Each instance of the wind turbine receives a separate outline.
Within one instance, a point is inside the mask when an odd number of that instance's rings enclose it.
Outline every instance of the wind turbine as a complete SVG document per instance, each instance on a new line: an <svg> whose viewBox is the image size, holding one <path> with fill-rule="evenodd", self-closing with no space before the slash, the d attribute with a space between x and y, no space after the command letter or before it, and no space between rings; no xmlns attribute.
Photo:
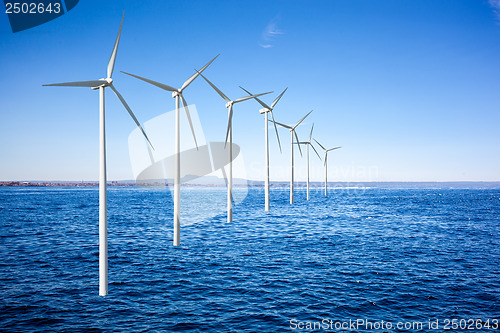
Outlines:
<svg viewBox="0 0 500 333"><path fill-rule="evenodd" d="M281 146L279 137L276 125L272 111L277 103L281 98L287 89L287 88L272 102L271 106L269 106L259 99L255 98L256 101L261 104L264 108L260 110L260 114L265 113L265 162L266 166L265 181L265 211L270 211L270 200L269 167L269 149L268 126L268 113L271 113L271 115L275 129L280 151L281 153ZM242 89L250 95L253 95L248 91L240 86L241 90Z"/></svg>
<svg viewBox="0 0 500 333"><path fill-rule="evenodd" d="M105 116L105 105L104 101L105 91L105 87L110 87L116 95L141 131L148 142L152 147L151 143L136 117L122 96L116 89L113 84L112 75L115 63L123 23L124 13L123 14L119 29L107 68L107 77L103 79L88 81L82 81L51 84L47 84L42 86L59 86L82 87L88 87L94 90L99 89L100 131L99 188L99 295L104 296L108 294L108 259L107 236L107 185L106 162Z"/></svg>
<svg viewBox="0 0 500 333"><path fill-rule="evenodd" d="M329 151L335 150L340 148L342 147L336 147L328 149L327 149L322 145L315 139L314 139L318 144L324 151L325 155L324 159L325 173L325 196L327 196L327 170L328 172L327 165L327 155Z"/></svg>
<svg viewBox="0 0 500 333"><path fill-rule="evenodd" d="M175 165L174 188L174 215L173 224L174 228L173 235L173 246L180 246L180 104L180 100L182 101L197 149L198 149L198 146L196 138L187 103L183 96L183 92L198 76L202 72L220 55L218 55L200 69L200 72L194 74L185 81L182 86L178 89L172 87L152 80L122 71L122 73L126 74L144 81L167 91L171 91L176 104L175 115Z"/></svg>
<svg viewBox="0 0 500 333"><path fill-rule="evenodd" d="M268 92L259 94L242 97L235 100L230 99L210 81L206 77L202 75L200 71L197 71L222 98L227 102L225 106L228 110L228 122L225 142L228 143L229 142L228 156L229 168L228 182L227 184L228 188L227 197L227 221L232 223L232 159L232 125L233 105L237 103L241 102L261 96L273 92Z"/></svg>
<svg viewBox="0 0 500 333"><path fill-rule="evenodd" d="M287 125L278 122L274 122L277 124L281 126L290 130L291 136L291 171L290 192L290 204L293 204L294 186L294 146L293 148L294 142L294 135L298 144L299 140L295 130L300 123L312 112L312 110L307 114L293 126ZM298 145L299 151L302 154L301 150L300 145Z"/></svg>
<svg viewBox="0 0 500 333"><path fill-rule="evenodd" d="M306 149L307 153L306 152L307 162L307 199L308 201L310 197L309 194L309 146L311 146L317 155L320 159L321 161L321 158L314 146L312 144L311 139L312 141L312 136L314 125L314 123L311 128L309 139L308 141L300 142L298 142L299 145L302 144L306 145Z"/></svg>

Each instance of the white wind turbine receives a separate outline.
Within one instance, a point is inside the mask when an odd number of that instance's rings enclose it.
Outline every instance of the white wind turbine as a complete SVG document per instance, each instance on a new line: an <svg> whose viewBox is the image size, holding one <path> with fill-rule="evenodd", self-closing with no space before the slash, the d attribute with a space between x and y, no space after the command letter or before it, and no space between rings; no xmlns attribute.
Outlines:
<svg viewBox="0 0 500 333"><path fill-rule="evenodd" d="M174 188L174 215L173 224L174 228L173 235L173 246L180 246L180 105L179 100L181 100L190 126L197 149L198 147L196 138L187 103L183 96L183 92L198 76L202 72L218 57L218 55L209 62L197 73L194 74L184 82L180 89L177 89L161 83L122 71L122 73L126 74L144 81L167 91L171 91L176 104L175 115L175 165Z"/></svg>
<svg viewBox="0 0 500 333"><path fill-rule="evenodd" d="M261 104L264 108L259 111L265 114L265 163L266 167L265 176L265 211L270 211L270 191L269 162L269 149L268 126L268 113L271 113L271 115L275 129L280 151L281 153L281 146L279 137L275 122L274 121L273 111L275 106L282 96L286 92L287 88L272 102L271 106L269 106L259 99L255 98L256 101ZM241 90L242 89L250 95L253 95L248 91L240 86Z"/></svg>
<svg viewBox="0 0 500 333"><path fill-rule="evenodd" d="M300 142L298 142L299 145L302 144L306 145L306 149L307 167L307 200L309 200L310 199L309 190L309 146L311 146L317 155L320 159L321 161L321 157L320 156L313 145L311 141L312 140L312 136L314 125L314 123L311 128L309 139L308 141Z"/></svg>
<svg viewBox="0 0 500 333"><path fill-rule="evenodd" d="M228 178L227 207L227 221L232 223L232 159L232 125L233 105L237 103L241 102L264 95L273 92L268 92L259 94L242 97L235 100L230 99L220 90L204 76L198 71L197 71L223 99L227 102L225 106L228 110L228 122L225 142L228 143L229 141L228 158L228 166L229 170L228 174Z"/></svg>
<svg viewBox="0 0 500 333"><path fill-rule="evenodd" d="M100 130L99 189L99 295L104 296L108 294L108 257L107 234L107 185L106 162L105 118L105 108L104 97L105 87L110 87L116 95L142 132L146 139L152 147L151 143L142 127L130 108L121 95L113 85L112 75L115 63L123 22L123 15L118 33L107 68L107 77L103 79L88 81L82 81L51 84L47 84L43 86L59 86L82 87L88 87L95 90L99 89Z"/></svg>
<svg viewBox="0 0 500 333"><path fill-rule="evenodd" d="M294 142L294 135L296 138L296 140L298 144L299 140L295 130L298 126L312 111L312 110L307 114L293 126L287 125L278 122L274 122L277 124L281 126L290 130L291 136L291 170L290 191L290 204L293 204L294 188L294 146L293 148ZM301 150L300 145L298 145L299 151L302 154Z"/></svg>
<svg viewBox="0 0 500 333"><path fill-rule="evenodd" d="M328 173L327 164L327 160L328 152L334 150L341 148L341 146L328 149L327 149L323 146L315 139L314 139L318 144L324 151L325 155L324 159L325 173L325 196L327 196L327 171Z"/></svg>

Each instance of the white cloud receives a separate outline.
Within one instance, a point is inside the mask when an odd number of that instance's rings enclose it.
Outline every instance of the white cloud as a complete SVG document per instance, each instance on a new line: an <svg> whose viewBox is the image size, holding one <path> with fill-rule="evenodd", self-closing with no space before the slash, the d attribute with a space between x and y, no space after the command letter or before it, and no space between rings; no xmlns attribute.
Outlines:
<svg viewBox="0 0 500 333"><path fill-rule="evenodd" d="M488 1L490 5L493 9L494 12L500 20L500 0L488 0Z"/></svg>
<svg viewBox="0 0 500 333"><path fill-rule="evenodd" d="M280 35L284 35L286 33L285 32L279 29L277 25L278 23L278 18L276 17L269 22L263 31L261 36L261 40L259 44L260 46L264 48L268 48L273 47L274 42Z"/></svg>

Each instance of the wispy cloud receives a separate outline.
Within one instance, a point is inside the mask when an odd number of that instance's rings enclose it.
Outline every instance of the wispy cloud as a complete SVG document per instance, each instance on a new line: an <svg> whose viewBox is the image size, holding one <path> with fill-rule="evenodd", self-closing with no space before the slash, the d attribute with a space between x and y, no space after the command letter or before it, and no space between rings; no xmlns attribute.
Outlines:
<svg viewBox="0 0 500 333"><path fill-rule="evenodd" d="M500 0L488 0L489 3L492 8L498 19L500 19Z"/></svg>
<svg viewBox="0 0 500 333"><path fill-rule="evenodd" d="M275 17L269 22L263 31L261 37L259 44L262 48L268 48L273 47L274 43L275 40L280 36L285 34L285 32L284 31L279 29L278 26L278 17Z"/></svg>

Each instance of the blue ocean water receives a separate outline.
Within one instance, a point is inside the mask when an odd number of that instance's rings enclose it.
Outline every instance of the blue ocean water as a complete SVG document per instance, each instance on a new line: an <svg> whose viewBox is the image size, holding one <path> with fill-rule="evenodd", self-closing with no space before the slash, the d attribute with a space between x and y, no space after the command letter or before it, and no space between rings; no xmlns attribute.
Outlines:
<svg viewBox="0 0 500 333"><path fill-rule="evenodd" d="M211 212L206 219L181 227L181 247L172 247L172 206L168 190L111 187L108 192L109 240L109 296L98 297L98 188L0 187L0 330L8 332L84 332L269 332L296 331L291 323L317 322L326 319L337 321L364 319L375 321L405 322L453 319L499 319L500 312L500 189L358 189L330 191L327 199L317 190L307 202L304 189L296 190L296 204L290 205L287 189L272 189L272 212L264 212L263 189L250 188L245 200L234 208L234 223L228 224L224 212ZM189 188L190 197L206 203L216 196L224 195L224 188ZM373 332L413 332L417 329L394 329L367 330ZM183 204L199 213L201 204L184 200ZM438 332L425 327L418 332ZM362 333L366 329L345 330ZM499 331L492 328L480 331ZM315 331L343 331L331 329Z"/></svg>

